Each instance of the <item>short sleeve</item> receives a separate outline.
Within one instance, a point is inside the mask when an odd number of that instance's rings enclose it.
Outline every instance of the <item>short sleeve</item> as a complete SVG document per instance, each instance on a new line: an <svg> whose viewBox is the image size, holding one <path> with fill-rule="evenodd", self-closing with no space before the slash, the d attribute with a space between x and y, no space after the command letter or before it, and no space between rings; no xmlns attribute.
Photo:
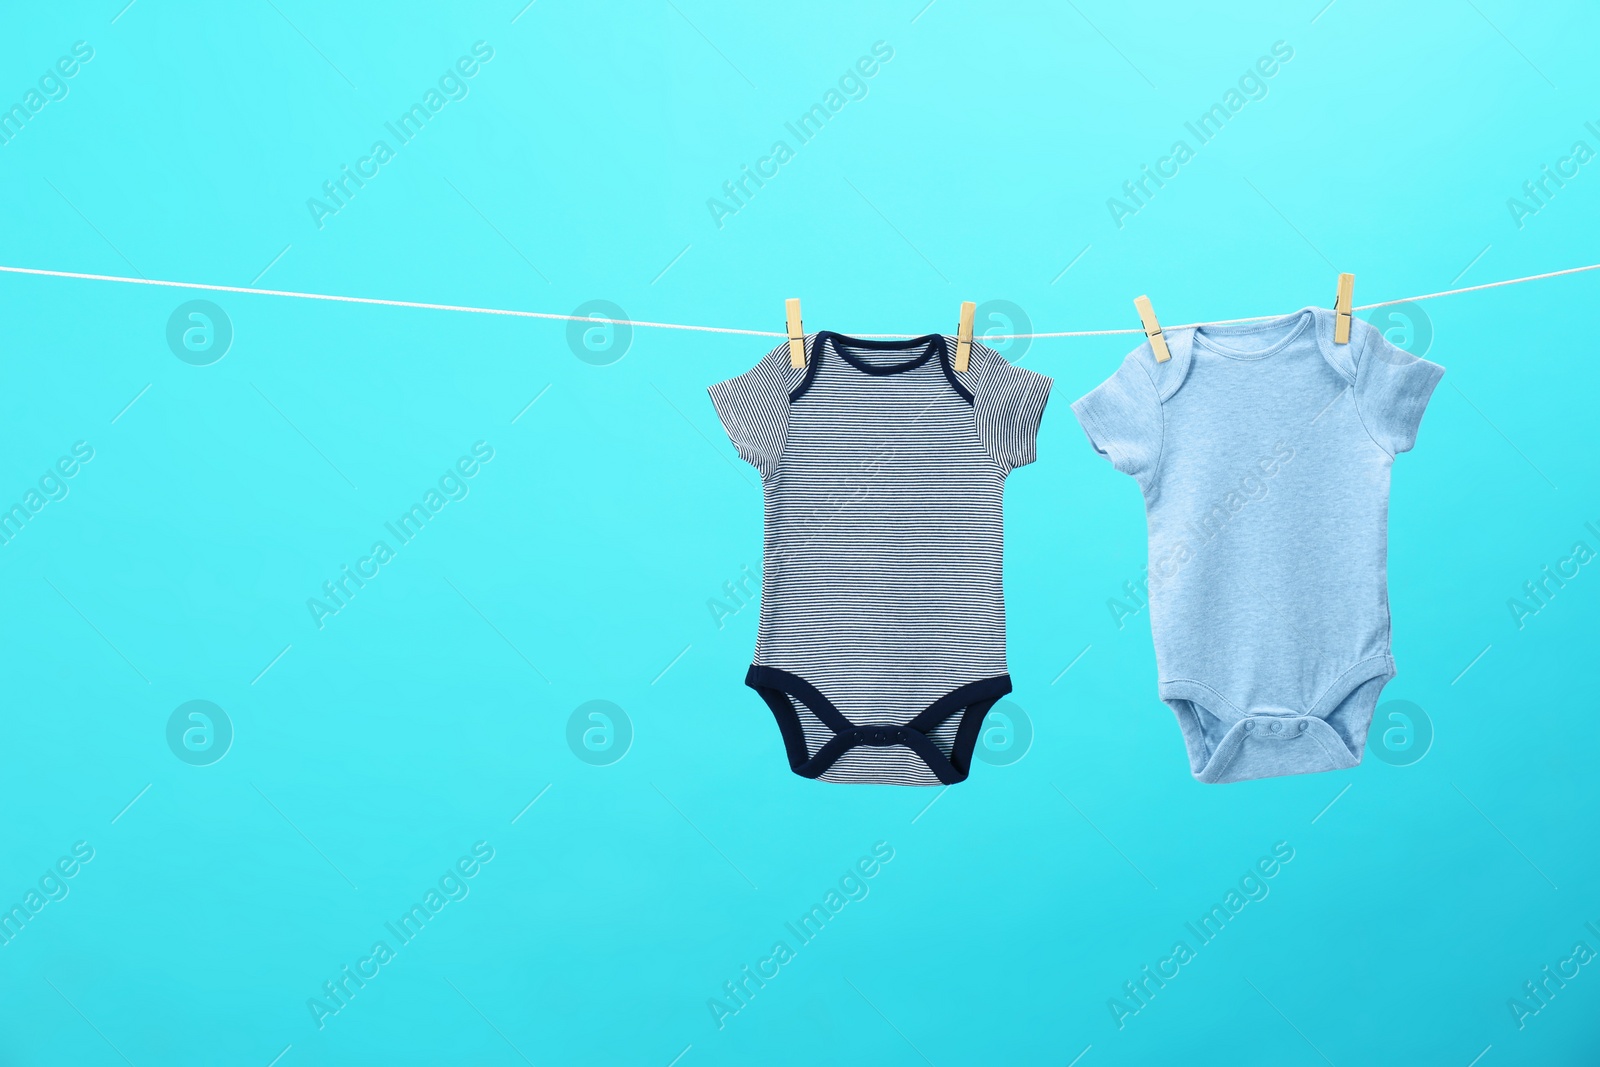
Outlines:
<svg viewBox="0 0 1600 1067"><path fill-rule="evenodd" d="M1164 429L1160 397L1153 380L1139 361L1150 358L1146 347L1128 355L1117 371L1097 387L1074 403L1073 410L1095 450L1108 459L1116 470L1134 477L1143 485L1154 472L1161 456Z"/></svg>
<svg viewBox="0 0 1600 1067"><path fill-rule="evenodd" d="M1011 364L995 351L975 344L972 353L974 374L972 388L974 412L980 436L991 455L1010 470L1035 462L1037 433L1053 382L1051 378Z"/></svg>
<svg viewBox="0 0 1600 1067"><path fill-rule="evenodd" d="M754 368L744 374L713 385L708 391L723 427L742 458L755 467L766 477L774 471L782 452L788 419L790 378L788 346L787 342L769 352Z"/></svg>
<svg viewBox="0 0 1600 1067"><path fill-rule="evenodd" d="M1361 345L1356 367L1355 404L1363 423L1376 443L1392 456L1409 450L1413 447L1425 408L1444 371L1443 367L1408 353L1389 342L1378 329L1358 319L1351 324Z"/></svg>

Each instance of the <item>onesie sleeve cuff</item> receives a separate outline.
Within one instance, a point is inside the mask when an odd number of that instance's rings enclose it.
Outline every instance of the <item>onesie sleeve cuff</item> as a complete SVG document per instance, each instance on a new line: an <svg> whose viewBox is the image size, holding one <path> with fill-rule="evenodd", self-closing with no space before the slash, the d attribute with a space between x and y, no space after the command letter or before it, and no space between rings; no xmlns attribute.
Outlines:
<svg viewBox="0 0 1600 1067"><path fill-rule="evenodd" d="M1018 467L1033 463L1037 457L1037 435L1054 380L1044 375L1028 372L1025 379L1016 414L1017 426L1017 439L1013 467Z"/></svg>
<svg viewBox="0 0 1600 1067"><path fill-rule="evenodd" d="M739 444L744 436L744 428L738 417L735 398L734 389L739 383L739 379L735 378L711 385L707 390L711 401L726 434L735 445Z"/></svg>
<svg viewBox="0 0 1600 1067"><path fill-rule="evenodd" d="M1446 370L1440 365L1420 358L1405 367L1403 380L1398 384L1395 409L1396 419L1393 429L1393 450L1396 454L1410 450L1414 445L1423 415L1433 393Z"/></svg>
<svg viewBox="0 0 1600 1067"><path fill-rule="evenodd" d="M1093 448L1108 459L1114 468L1124 473L1132 473L1134 465L1131 456L1123 450L1117 442L1116 437L1105 424L1105 419L1099 410L1101 393L1098 389L1080 398L1071 405L1073 411Z"/></svg>
<svg viewBox="0 0 1600 1067"><path fill-rule="evenodd" d="M783 392L781 380L764 365L759 365L750 372L709 386L708 393L724 430L741 457L766 476L775 468L783 443L787 410L787 395Z"/></svg>
<svg viewBox="0 0 1600 1067"><path fill-rule="evenodd" d="M1094 449L1110 461L1115 470L1134 478L1144 486L1158 466L1163 445L1164 429L1160 397L1150 376L1138 361L1144 357L1137 351L1125 358L1118 370L1073 404L1073 411Z"/></svg>

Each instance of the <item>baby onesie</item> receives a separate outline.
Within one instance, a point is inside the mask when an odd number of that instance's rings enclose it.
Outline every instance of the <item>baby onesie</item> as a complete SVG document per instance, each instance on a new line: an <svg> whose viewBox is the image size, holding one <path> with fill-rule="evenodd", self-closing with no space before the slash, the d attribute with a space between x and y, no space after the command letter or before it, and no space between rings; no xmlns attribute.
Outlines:
<svg viewBox="0 0 1600 1067"><path fill-rule="evenodd" d="M757 645L745 682L763 697L776 719L794 773L833 782L933 785L964 781L985 714L1012 687L1006 667L1002 563L1002 490L1008 471L1034 461L1036 432L1052 382L974 342L965 374L953 370L954 339L932 334L907 341L864 340L825 332L806 337L806 367L791 368L787 342L771 351L752 371L710 387L711 399L732 442L762 476L765 520L761 603Z"/></svg>
<svg viewBox="0 0 1600 1067"><path fill-rule="evenodd" d="M1372 325L1353 319L1349 344L1335 344L1333 312L1310 308L1270 322L1167 331L1171 360L1157 364L1148 343L1129 355L1117 372L1073 406L1094 448L1140 485L1146 502L1149 545L1148 601L1161 696L1179 720L1195 779L1218 783L1353 767L1360 762L1379 693L1394 674L1386 580L1387 514L1392 460L1412 447L1425 406L1444 369L1392 346Z"/></svg>

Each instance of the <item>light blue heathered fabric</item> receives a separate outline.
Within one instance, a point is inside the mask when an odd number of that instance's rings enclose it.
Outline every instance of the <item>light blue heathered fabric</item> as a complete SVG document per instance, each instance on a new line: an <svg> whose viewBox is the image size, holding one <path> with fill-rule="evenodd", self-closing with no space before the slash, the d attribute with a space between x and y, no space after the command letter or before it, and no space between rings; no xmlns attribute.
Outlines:
<svg viewBox="0 0 1600 1067"><path fill-rule="evenodd" d="M1346 768L1359 764L1379 692L1394 674L1386 580L1387 510L1393 456L1411 448L1426 404L1444 369L1392 346L1371 325L1356 319L1347 346L1333 343L1333 312L1310 309L1264 323L1167 332L1172 359L1157 364L1148 344L1130 354L1115 374L1072 406L1095 448L1140 484L1146 500L1149 540L1149 610L1160 677L1159 696L1177 713L1196 779L1216 783Z"/></svg>

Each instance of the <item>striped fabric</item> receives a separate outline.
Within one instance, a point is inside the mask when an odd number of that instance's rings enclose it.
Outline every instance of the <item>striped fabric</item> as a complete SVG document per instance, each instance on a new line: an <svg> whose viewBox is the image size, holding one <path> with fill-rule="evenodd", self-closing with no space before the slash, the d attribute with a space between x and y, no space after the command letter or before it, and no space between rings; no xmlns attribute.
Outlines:
<svg viewBox="0 0 1600 1067"><path fill-rule="evenodd" d="M934 785L965 780L983 716L1011 687L1006 667L1002 561L1002 492L1006 473L1035 459L1035 435L1052 382L975 343L965 375L953 371L954 339L932 334L909 341L870 341L821 332L806 338L807 367L790 368L787 342L772 350L753 370L709 389L717 412L740 455L762 473L765 501L765 541L759 636L747 683L765 698L779 725L792 769L802 776L837 782Z"/></svg>

